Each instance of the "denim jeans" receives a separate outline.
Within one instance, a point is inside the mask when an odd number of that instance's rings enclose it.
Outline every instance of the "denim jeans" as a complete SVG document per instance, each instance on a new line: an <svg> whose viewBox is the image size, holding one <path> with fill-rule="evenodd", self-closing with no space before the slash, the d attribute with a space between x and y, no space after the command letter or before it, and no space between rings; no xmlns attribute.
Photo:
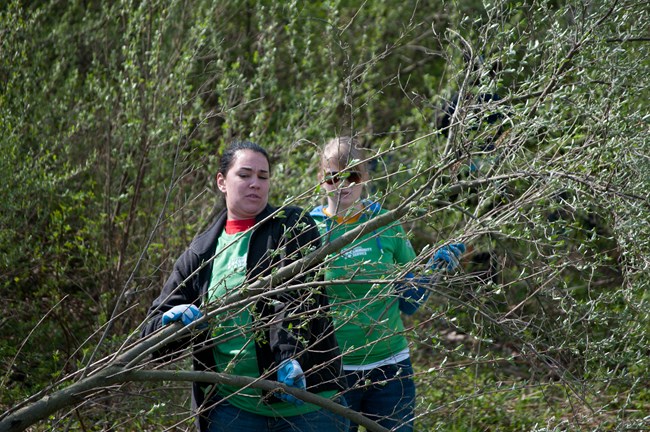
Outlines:
<svg viewBox="0 0 650 432"><path fill-rule="evenodd" d="M330 432L348 432L350 423L348 419L333 413L324 409L320 409L306 414L286 417L272 417L255 414L238 408L226 402L221 402L211 409L209 416L209 432ZM334 400L342 406L347 406L346 400L342 397Z"/></svg>
<svg viewBox="0 0 650 432"><path fill-rule="evenodd" d="M392 431L407 432L413 431L415 399L415 385L412 377L413 371L410 358L398 363L364 371L344 371L349 389L344 395L350 408L357 411ZM349 432L357 432L358 424L352 423Z"/></svg>

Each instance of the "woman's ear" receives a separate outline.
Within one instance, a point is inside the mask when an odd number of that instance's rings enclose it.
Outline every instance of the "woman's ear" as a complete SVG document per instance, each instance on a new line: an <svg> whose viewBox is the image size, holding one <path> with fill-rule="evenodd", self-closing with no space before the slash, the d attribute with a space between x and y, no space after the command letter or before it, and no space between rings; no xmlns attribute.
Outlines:
<svg viewBox="0 0 650 432"><path fill-rule="evenodd" d="M225 178L222 173L217 173L216 177L217 186L221 192L225 194L226 193L226 189Z"/></svg>

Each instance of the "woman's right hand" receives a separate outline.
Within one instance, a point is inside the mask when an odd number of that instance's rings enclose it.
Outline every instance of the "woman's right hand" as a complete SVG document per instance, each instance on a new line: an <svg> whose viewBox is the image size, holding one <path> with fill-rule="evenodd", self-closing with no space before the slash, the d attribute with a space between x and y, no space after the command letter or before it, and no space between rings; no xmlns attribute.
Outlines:
<svg viewBox="0 0 650 432"><path fill-rule="evenodd" d="M184 325L188 325L197 320L203 316L202 312L193 304L182 304L173 307L169 310L164 313L162 317L162 325L166 325L166 324L180 320Z"/></svg>

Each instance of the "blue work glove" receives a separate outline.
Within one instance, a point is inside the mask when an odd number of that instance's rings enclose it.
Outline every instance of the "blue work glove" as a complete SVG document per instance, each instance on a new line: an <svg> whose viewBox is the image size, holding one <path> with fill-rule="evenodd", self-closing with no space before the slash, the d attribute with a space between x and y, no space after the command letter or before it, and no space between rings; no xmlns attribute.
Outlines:
<svg viewBox="0 0 650 432"><path fill-rule="evenodd" d="M195 305L191 304L181 304L173 307L169 310L164 313L162 317L162 325L177 321L182 321L183 325L188 325L195 321L204 315L201 312Z"/></svg>
<svg viewBox="0 0 650 432"><path fill-rule="evenodd" d="M429 262L429 265L436 269L442 269L446 267L446 271L451 271L459 266L460 258L466 249L464 243L456 243L448 245L442 247L436 251L433 257Z"/></svg>
<svg viewBox="0 0 650 432"><path fill-rule="evenodd" d="M302 390L306 390L306 381L301 366L296 360L286 359L281 363L277 373L279 382L291 387L294 387ZM303 401L287 393L276 393L276 396L285 401L290 402L296 405L304 405Z"/></svg>
<svg viewBox="0 0 650 432"><path fill-rule="evenodd" d="M426 288L433 283L433 279L430 277L421 277L415 278L414 274L410 272L405 275L405 281L402 283L397 283L394 288L399 295L399 310L407 315L413 315L418 309L427 299L429 295L429 290Z"/></svg>

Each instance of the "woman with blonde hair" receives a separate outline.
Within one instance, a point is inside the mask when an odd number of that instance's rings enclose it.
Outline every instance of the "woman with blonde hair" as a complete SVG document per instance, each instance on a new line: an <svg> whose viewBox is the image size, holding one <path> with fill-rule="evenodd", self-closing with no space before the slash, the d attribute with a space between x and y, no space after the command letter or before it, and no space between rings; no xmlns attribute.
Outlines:
<svg viewBox="0 0 650 432"><path fill-rule="evenodd" d="M407 338L403 334L405 329L400 313L413 314L428 295L427 286L434 282L437 276L423 276L415 279L410 273L404 276L411 283L370 283L363 280L394 279L402 267L406 266L417 257L400 223L393 223L357 239L343 250L329 258L325 278L333 283L328 289L337 339L343 355L343 368L349 389L345 396L350 408L365 415L391 430L405 432L413 430L415 388ZM325 242L332 241L353 229L386 211L377 203L363 198L364 186L370 181L366 158L356 140L350 137L337 137L327 142L322 151L320 180L327 197L327 204L314 208L310 214L314 219ZM441 262L450 270L457 266L459 257L464 251L464 244L452 244L439 249L432 260L438 268ZM352 423L350 431L357 431L358 425Z"/></svg>

